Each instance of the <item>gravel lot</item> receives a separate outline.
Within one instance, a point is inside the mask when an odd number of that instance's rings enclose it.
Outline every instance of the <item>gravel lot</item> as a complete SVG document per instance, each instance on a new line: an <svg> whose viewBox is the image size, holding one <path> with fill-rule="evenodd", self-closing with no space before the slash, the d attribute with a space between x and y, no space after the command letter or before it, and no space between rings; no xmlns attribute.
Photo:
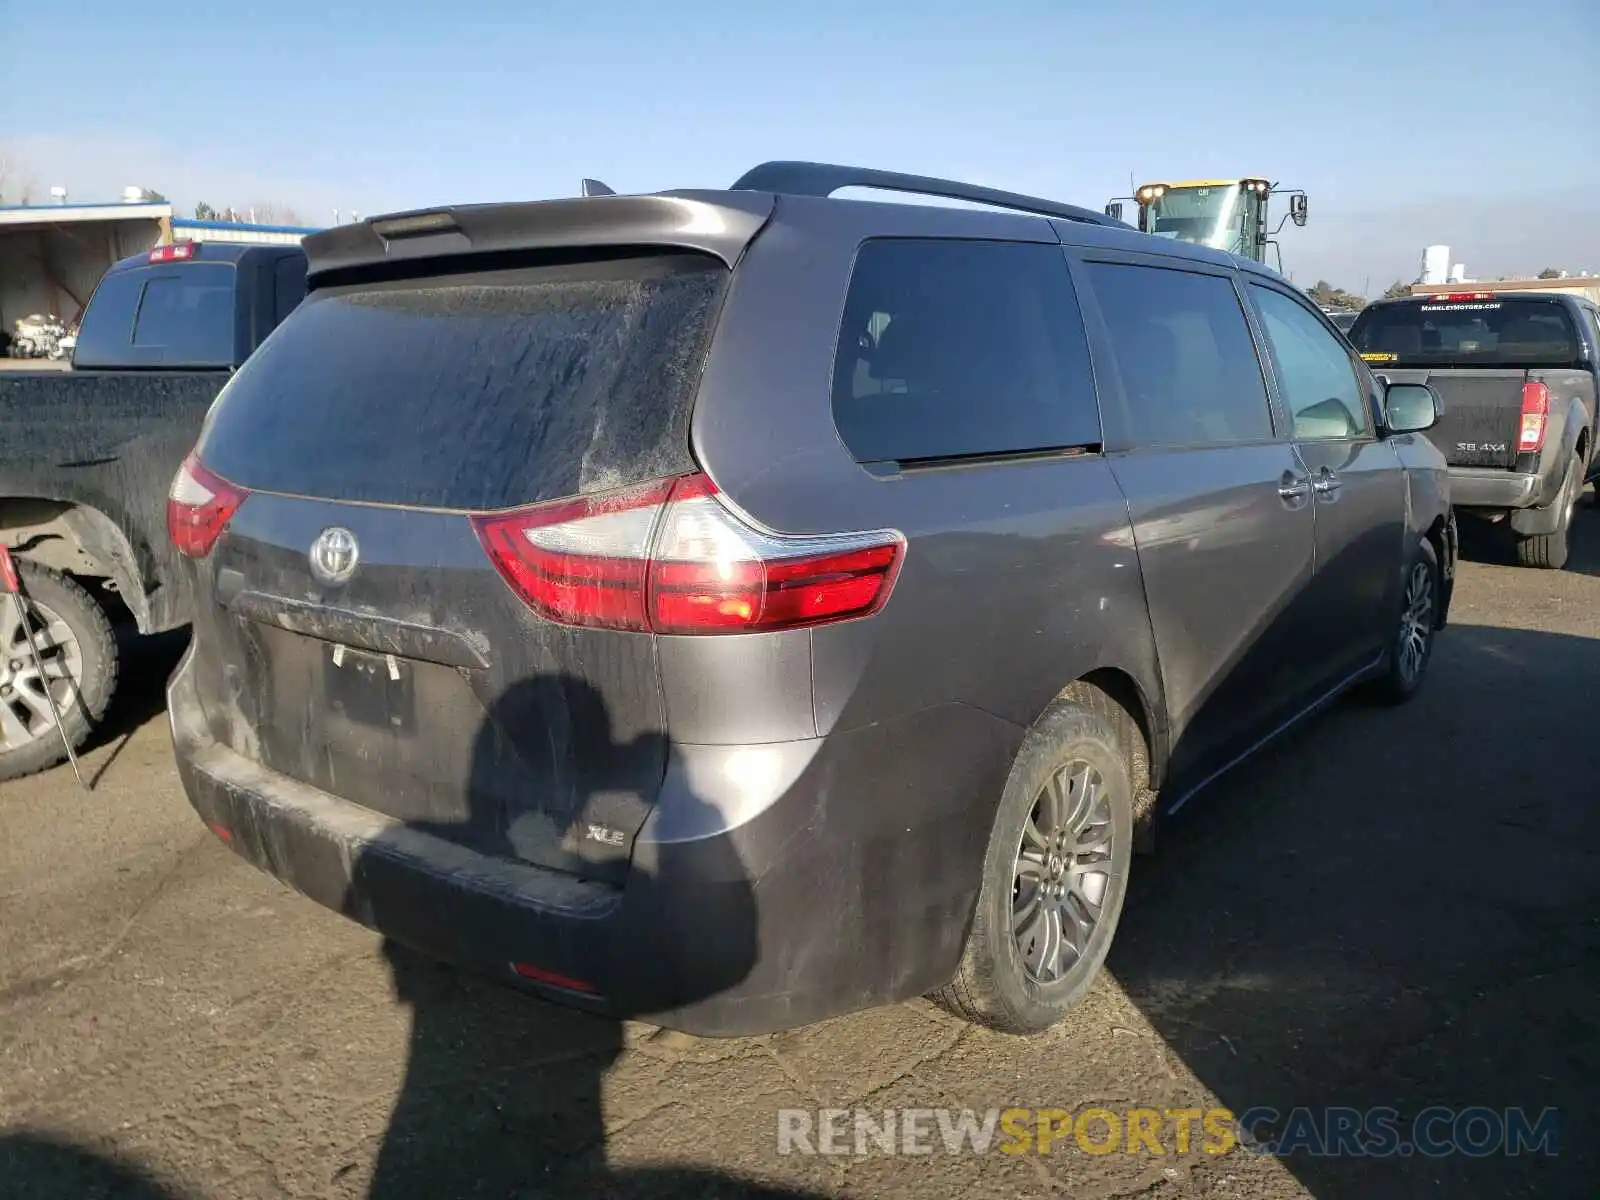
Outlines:
<svg viewBox="0 0 1600 1200"><path fill-rule="evenodd" d="M706 1042L578 1016L398 953L241 863L197 823L178 788L159 705L182 638L138 647L113 730L84 759L99 788L83 797L65 768L0 787L0 1187L5 1197L740 1196L757 1180L783 1196L1032 1196L1591 1195L1600 1158L1587 1137L1600 1089L1600 556L1600 512L1582 508L1575 564L1559 575L1503 567L1495 542L1474 547L1424 695L1398 714L1348 701L1199 798L1163 831L1159 856L1141 861L1107 977L1066 1026L1039 1040L1013 1040L967 1028L920 1002L764 1039ZM865 1107L1151 1107L1389 1105L1409 1115L1430 1104L1561 1109L1558 1156L1338 1158L1084 1153L1068 1141L1049 1155L781 1157L775 1148L778 1109Z"/></svg>

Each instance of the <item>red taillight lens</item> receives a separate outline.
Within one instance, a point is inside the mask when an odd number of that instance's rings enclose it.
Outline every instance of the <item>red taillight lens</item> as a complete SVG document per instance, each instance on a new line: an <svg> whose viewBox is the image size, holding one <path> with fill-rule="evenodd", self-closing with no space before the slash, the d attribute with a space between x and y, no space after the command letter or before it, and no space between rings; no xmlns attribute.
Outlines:
<svg viewBox="0 0 1600 1200"><path fill-rule="evenodd" d="M230 519L248 496L247 491L225 481L203 466L192 451L175 475L169 492L167 514L169 536L175 548L188 557L202 558L208 555Z"/></svg>
<svg viewBox="0 0 1600 1200"><path fill-rule="evenodd" d="M1545 435L1549 403L1549 394L1547 386L1543 382L1529 381L1524 386L1522 395L1521 420L1518 442L1518 452L1536 452L1542 448Z"/></svg>
<svg viewBox="0 0 1600 1200"><path fill-rule="evenodd" d="M673 485L670 479L587 498L534 507L472 520L479 538L497 568L516 593L540 615L568 624L637 630L646 629L645 594L650 540L661 506Z"/></svg>
<svg viewBox="0 0 1600 1200"><path fill-rule="evenodd" d="M654 543L651 567L650 626L658 633L693 634L772 630L804 626L872 614L886 602L904 549L899 535L885 532L787 538L758 530L731 511L705 476L688 476L676 484Z"/></svg>
<svg viewBox="0 0 1600 1200"><path fill-rule="evenodd" d="M793 538L758 530L727 507L708 478L695 474L597 497L473 519L481 542L506 581L537 613L568 624L678 634L714 634L794 628L868 615L883 608L903 555L904 541L893 531Z"/></svg>
<svg viewBox="0 0 1600 1200"><path fill-rule="evenodd" d="M180 242L156 247L149 252L149 262L158 263L187 260L193 258L196 250L196 245L192 242Z"/></svg>

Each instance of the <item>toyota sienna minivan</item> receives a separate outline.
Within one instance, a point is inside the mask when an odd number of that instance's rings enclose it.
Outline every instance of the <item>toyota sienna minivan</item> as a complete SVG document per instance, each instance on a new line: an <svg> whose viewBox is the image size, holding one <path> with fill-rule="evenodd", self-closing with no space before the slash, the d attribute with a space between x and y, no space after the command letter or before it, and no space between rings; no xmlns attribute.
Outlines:
<svg viewBox="0 0 1600 1200"><path fill-rule="evenodd" d="M939 180L816 164L767 163L727 189L445 208L370 219L308 237L310 295L228 384L170 491L169 526L196 573L194 641L170 684L170 719L182 781L202 820L238 854L316 901L429 954L577 1006L711 1036L770 1031L927 993L973 1021L1020 1034L1047 1028L1085 993L1106 955L1150 823L1275 735L1352 687L1397 702L1418 690L1449 606L1456 555L1444 460L1422 435L1439 411L1430 389L1375 378L1309 298L1267 269L1213 250L1147 236L1087 209ZM926 193L990 206L961 208L836 198L846 186Z"/></svg>

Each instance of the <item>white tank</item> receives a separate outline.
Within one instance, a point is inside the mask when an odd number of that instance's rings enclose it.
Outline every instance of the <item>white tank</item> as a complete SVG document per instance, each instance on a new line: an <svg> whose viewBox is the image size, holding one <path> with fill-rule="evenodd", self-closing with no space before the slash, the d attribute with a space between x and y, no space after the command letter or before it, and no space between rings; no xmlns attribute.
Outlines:
<svg viewBox="0 0 1600 1200"><path fill-rule="evenodd" d="M1446 245L1432 245L1424 250L1422 259L1421 282L1425 284L1442 284L1448 281L1450 261L1450 248Z"/></svg>
<svg viewBox="0 0 1600 1200"><path fill-rule="evenodd" d="M1450 267L1449 280L1450 283L1462 283L1466 282L1466 269L1464 264L1456 263Z"/></svg>

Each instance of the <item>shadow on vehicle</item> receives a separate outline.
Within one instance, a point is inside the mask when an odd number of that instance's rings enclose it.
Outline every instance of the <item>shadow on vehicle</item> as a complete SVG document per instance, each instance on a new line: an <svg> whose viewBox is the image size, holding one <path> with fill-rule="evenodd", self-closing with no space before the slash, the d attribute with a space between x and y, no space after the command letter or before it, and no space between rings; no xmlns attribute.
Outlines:
<svg viewBox="0 0 1600 1200"><path fill-rule="evenodd" d="M613 1169L607 1166L607 1124L601 1079L624 1050L623 1014L604 1017L532 1001L508 988L494 987L385 941L397 999L412 1009L412 1031L405 1078L378 1155L370 1194L376 1198L522 1195L636 1197L804 1197L802 1192L758 1185L715 1171L681 1167ZM354 865L344 908L381 932L391 925L433 931L448 944L464 913L441 914L436 925L416 912L420 899L413 881L397 876L393 863L415 834L450 835L444 826L418 822L372 844ZM758 953L754 895L739 863L727 862L720 873L734 893L724 908L743 917L720 922L720 973L662 982L659 994L686 1006L740 982ZM496 724L527 711L530 693L559 687L578 716L610 724L601 697L580 680L565 677L528 680L509 688L486 716L474 752L474 776L486 778L503 749ZM427 952L472 960L458 944L426 946ZM479 961L478 968L508 978L510 962ZM496 803L482 787L472 789L473 806ZM506 928L505 956L515 954L517 930ZM649 971L648 946L638 946L642 969ZM707 1124L708 1145L723 1132ZM616 746L622 756L640 747Z"/></svg>
<svg viewBox="0 0 1600 1200"><path fill-rule="evenodd" d="M1510 629L1452 625L1433 686L1398 727L1382 713L1348 703L1244 769L1202 804L1205 820L1175 820L1163 833L1162 853L1136 872L1109 968L1167 1042L1231 1111L1393 1107L1402 1139L1427 1106L1521 1108L1534 1123L1545 1109L1559 1109L1559 1156L1505 1156L1289 1157L1285 1164L1314 1195L1584 1194L1595 1176L1595 1152L1576 1135L1594 1114L1600 1035L1592 1001L1600 984L1600 826L1594 803L1600 746L1582 724L1600 664L1600 640ZM1286 1131L1268 1120L1263 1137Z"/></svg>

